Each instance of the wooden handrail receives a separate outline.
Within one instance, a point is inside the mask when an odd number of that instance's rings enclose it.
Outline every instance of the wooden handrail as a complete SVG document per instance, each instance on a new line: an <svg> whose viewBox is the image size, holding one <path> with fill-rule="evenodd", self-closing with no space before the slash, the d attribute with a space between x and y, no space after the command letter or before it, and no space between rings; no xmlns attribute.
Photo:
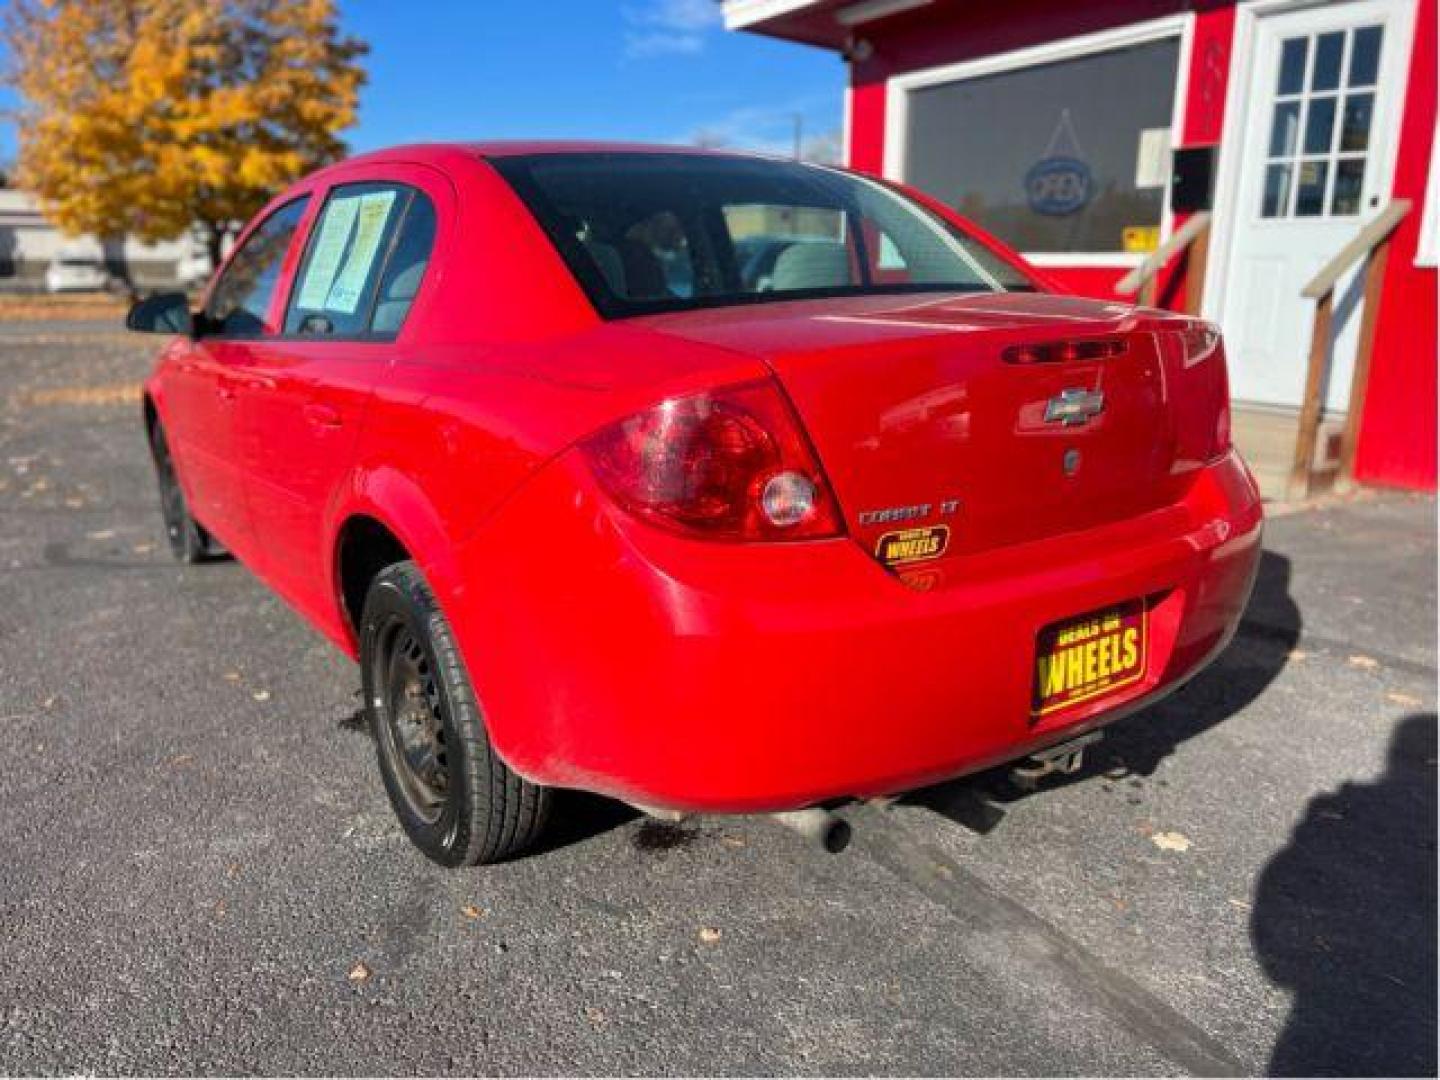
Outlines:
<svg viewBox="0 0 1440 1080"><path fill-rule="evenodd" d="M1316 449L1324 403L1322 397L1330 354L1334 309L1334 290L1341 277L1360 259L1370 256L1365 273L1363 312L1339 457L1338 486L1345 487L1351 482L1362 414L1365 402L1391 235L1413 206L1409 199L1394 199L1356 234L1301 290L1302 298L1317 300L1312 329L1307 374L1287 495L1291 499L1309 496L1312 484Z"/></svg>
<svg viewBox="0 0 1440 1080"><path fill-rule="evenodd" d="M1390 233L1409 212L1412 205L1410 199L1394 199L1376 217L1362 227L1350 241L1331 259L1327 262L1303 288L1301 294L1304 298L1318 300L1334 288L1340 277L1359 259L1365 255Z"/></svg>
<svg viewBox="0 0 1440 1080"><path fill-rule="evenodd" d="M1189 246L1211 222L1211 212L1201 211L1193 214L1162 244L1153 251L1136 267L1121 279L1115 287L1116 294L1126 296L1134 294L1153 279L1174 254Z"/></svg>

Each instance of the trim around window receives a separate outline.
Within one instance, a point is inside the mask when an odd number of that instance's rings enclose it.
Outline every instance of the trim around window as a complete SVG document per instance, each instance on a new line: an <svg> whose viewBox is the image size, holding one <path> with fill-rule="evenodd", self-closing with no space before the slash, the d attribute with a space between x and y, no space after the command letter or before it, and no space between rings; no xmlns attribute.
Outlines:
<svg viewBox="0 0 1440 1080"><path fill-rule="evenodd" d="M908 146L909 94L915 90L1034 67L1172 38L1178 39L1176 86L1171 118L1171 147L1182 146L1192 53L1195 17L1193 12L1164 17L973 59L895 75L887 80L884 129L883 176L905 183L904 168ZM1041 267L1133 267L1143 262L1144 254L1123 252L1050 252L1023 252L1027 261ZM1169 237L1173 228L1168 185L1163 197L1160 227L1160 243Z"/></svg>
<svg viewBox="0 0 1440 1080"><path fill-rule="evenodd" d="M1432 131L1432 143L1427 178L1423 195L1424 201L1421 216L1420 231L1414 265L1423 268L1435 268L1437 264L1437 247L1440 241L1436 234L1440 224L1440 173L1440 138Z"/></svg>

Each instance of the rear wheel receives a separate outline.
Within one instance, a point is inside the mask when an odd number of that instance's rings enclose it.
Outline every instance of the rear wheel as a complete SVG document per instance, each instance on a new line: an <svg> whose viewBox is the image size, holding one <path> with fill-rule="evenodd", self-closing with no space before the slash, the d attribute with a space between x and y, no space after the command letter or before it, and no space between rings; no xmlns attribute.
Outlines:
<svg viewBox="0 0 1440 1080"><path fill-rule="evenodd" d="M174 464L163 428L157 420L150 429L150 442L160 496L161 510L170 547L175 557L183 563L195 563L223 554L224 550L191 515L174 469Z"/></svg>
<svg viewBox="0 0 1440 1080"><path fill-rule="evenodd" d="M361 621L360 643L365 705L387 793L407 836L431 859L448 867L504 860L533 844L543 828L550 804L550 791L518 777L494 752L485 729L483 717L448 624L420 572L411 561L392 565L377 575L368 592Z"/></svg>

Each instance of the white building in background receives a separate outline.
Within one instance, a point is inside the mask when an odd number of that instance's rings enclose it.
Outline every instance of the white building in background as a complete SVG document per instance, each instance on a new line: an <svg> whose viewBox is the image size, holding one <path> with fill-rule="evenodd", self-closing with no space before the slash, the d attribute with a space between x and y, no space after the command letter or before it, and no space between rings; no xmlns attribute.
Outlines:
<svg viewBox="0 0 1440 1080"><path fill-rule="evenodd" d="M99 238L87 235L68 237L44 217L34 196L15 189L0 189L0 291L44 291L50 268L89 263L101 265L112 279L123 280L127 277L134 288L149 289L187 286L208 277L209 262L202 243L192 238L149 244L127 237L122 244L103 245ZM50 273L50 281L64 280L67 275Z"/></svg>

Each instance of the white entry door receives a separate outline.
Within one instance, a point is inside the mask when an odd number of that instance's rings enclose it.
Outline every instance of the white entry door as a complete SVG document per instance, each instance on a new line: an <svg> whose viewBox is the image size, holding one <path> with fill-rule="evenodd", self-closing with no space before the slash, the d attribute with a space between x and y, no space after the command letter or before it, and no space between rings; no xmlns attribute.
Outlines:
<svg viewBox="0 0 1440 1080"><path fill-rule="evenodd" d="M1349 0L1263 14L1256 18L1238 166L1229 202L1230 244L1219 311L1231 365L1232 396L1237 400L1298 408L1303 395L1314 302L1302 299L1300 289L1388 199L1402 111L1414 0ZM1327 409L1346 409L1362 304L1359 270L1342 278L1335 295L1335 345L1325 397Z"/></svg>

